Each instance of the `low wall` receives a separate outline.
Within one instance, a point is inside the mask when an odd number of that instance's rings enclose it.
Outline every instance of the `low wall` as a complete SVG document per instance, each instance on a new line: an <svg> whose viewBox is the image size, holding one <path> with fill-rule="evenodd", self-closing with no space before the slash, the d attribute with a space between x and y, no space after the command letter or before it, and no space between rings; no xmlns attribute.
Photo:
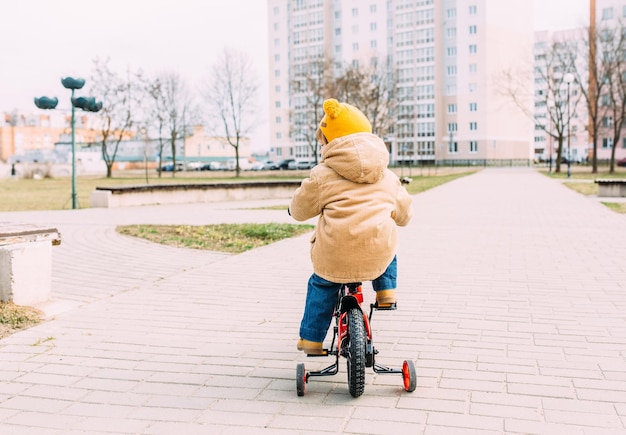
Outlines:
<svg viewBox="0 0 626 435"><path fill-rule="evenodd" d="M598 197L626 197L626 179L596 179L595 181L598 185Z"/></svg>
<svg viewBox="0 0 626 435"><path fill-rule="evenodd" d="M6 223L0 222L0 302L12 302L18 305L34 305L48 300L50 296L52 269L52 246L61 244L61 237L59 231L55 228L24 224Z"/></svg>
<svg viewBox="0 0 626 435"><path fill-rule="evenodd" d="M261 199L290 198L301 183L300 181L257 181L253 182L242 182L195 184L172 184L106 187L97 187L91 194L90 203L91 207L111 208L144 205L195 203Z"/></svg>

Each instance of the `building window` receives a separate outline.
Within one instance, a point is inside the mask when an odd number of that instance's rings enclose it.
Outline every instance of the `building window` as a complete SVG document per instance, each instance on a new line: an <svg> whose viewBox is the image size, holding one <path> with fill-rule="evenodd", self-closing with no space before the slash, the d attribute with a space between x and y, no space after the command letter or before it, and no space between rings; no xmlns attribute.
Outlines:
<svg viewBox="0 0 626 435"><path fill-rule="evenodd" d="M605 107L610 105L610 96L606 94L603 94L601 98L601 105Z"/></svg>
<svg viewBox="0 0 626 435"><path fill-rule="evenodd" d="M469 127L471 132L472 131L476 131L477 129L477 122L470 122Z"/></svg>
<svg viewBox="0 0 626 435"><path fill-rule="evenodd" d="M470 150L468 150L472 153L476 153L478 150L478 146L477 141L470 141L469 146L470 144Z"/></svg>
<svg viewBox="0 0 626 435"><path fill-rule="evenodd" d="M477 52L477 45L475 44L470 44L469 47L469 53L472 54L476 54Z"/></svg>
<svg viewBox="0 0 626 435"><path fill-rule="evenodd" d="M376 13L376 4L371 4L370 7L370 12L372 13Z"/></svg>
<svg viewBox="0 0 626 435"><path fill-rule="evenodd" d="M280 107L281 109L281 103L280 101L276 101L275 104L275 108L279 109Z"/></svg>
<svg viewBox="0 0 626 435"><path fill-rule="evenodd" d="M341 28L336 28L335 31L335 36L340 36L341 34Z"/></svg>
<svg viewBox="0 0 626 435"><path fill-rule="evenodd" d="M475 25L470 25L469 28L469 34L476 34L477 32L477 26Z"/></svg>
<svg viewBox="0 0 626 435"><path fill-rule="evenodd" d="M469 83L469 92L472 93L477 91L477 84L475 83Z"/></svg>
<svg viewBox="0 0 626 435"><path fill-rule="evenodd" d="M473 102L471 103L469 103L469 108L470 112L476 112L477 110L477 103Z"/></svg>
<svg viewBox="0 0 626 435"><path fill-rule="evenodd" d="M352 16L356 17L357 15L358 17L358 8L353 8L352 11Z"/></svg>
<svg viewBox="0 0 626 435"><path fill-rule="evenodd" d="M458 143L454 141L450 141L449 144L449 153L457 153L458 151Z"/></svg>
<svg viewBox="0 0 626 435"><path fill-rule="evenodd" d="M456 47L448 47L447 50L447 54L449 57L453 57L456 56L457 52L457 51Z"/></svg>
<svg viewBox="0 0 626 435"><path fill-rule="evenodd" d="M370 30L372 31L376 31L377 29L377 24L376 22L372 22L371 24L370 22Z"/></svg>
<svg viewBox="0 0 626 435"><path fill-rule="evenodd" d="M603 138L602 141L602 148L612 148L613 142L613 138Z"/></svg>
<svg viewBox="0 0 626 435"><path fill-rule="evenodd" d="M473 5L469 6L469 14L471 15L475 15L477 12L477 7L476 5Z"/></svg>
<svg viewBox="0 0 626 435"><path fill-rule="evenodd" d="M457 130L457 123L448 123L448 132L456 132Z"/></svg>
<svg viewBox="0 0 626 435"><path fill-rule="evenodd" d="M352 46L353 51L355 52L359 50L359 44L357 43L353 43Z"/></svg>
<svg viewBox="0 0 626 435"><path fill-rule="evenodd" d="M448 113L451 114L455 113L457 112L457 108L456 104L448 104L447 109Z"/></svg>
<svg viewBox="0 0 626 435"><path fill-rule="evenodd" d="M455 38L456 36L456 27L451 27L447 29L447 37L450 38Z"/></svg>
<svg viewBox="0 0 626 435"><path fill-rule="evenodd" d="M456 8L449 8L451 9L447 9L447 18L455 18L456 16Z"/></svg>
<svg viewBox="0 0 626 435"><path fill-rule="evenodd" d="M602 20L609 20L613 18L613 8L611 7L606 8L602 9Z"/></svg>
<svg viewBox="0 0 626 435"><path fill-rule="evenodd" d="M371 40L370 45L371 48L377 48L377 40Z"/></svg>
<svg viewBox="0 0 626 435"><path fill-rule="evenodd" d="M457 70L456 65L452 65L447 67L447 75L450 76L455 76L457 72Z"/></svg>
<svg viewBox="0 0 626 435"><path fill-rule="evenodd" d="M477 64L474 63L469 65L469 72L472 73L476 73L477 71Z"/></svg>
<svg viewBox="0 0 626 435"><path fill-rule="evenodd" d="M623 138L622 144L622 148L626 149L626 138Z"/></svg>

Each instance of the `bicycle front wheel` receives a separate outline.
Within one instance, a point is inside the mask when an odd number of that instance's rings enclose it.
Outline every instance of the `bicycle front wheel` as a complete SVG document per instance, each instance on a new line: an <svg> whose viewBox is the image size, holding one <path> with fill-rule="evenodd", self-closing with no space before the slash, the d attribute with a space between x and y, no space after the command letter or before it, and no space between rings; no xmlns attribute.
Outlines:
<svg viewBox="0 0 626 435"><path fill-rule="evenodd" d="M366 341L365 328L363 314L358 308L353 308L348 311L348 336L349 340L347 358L347 371L349 388L350 394L354 397L358 397L363 394L365 381L366 353Z"/></svg>

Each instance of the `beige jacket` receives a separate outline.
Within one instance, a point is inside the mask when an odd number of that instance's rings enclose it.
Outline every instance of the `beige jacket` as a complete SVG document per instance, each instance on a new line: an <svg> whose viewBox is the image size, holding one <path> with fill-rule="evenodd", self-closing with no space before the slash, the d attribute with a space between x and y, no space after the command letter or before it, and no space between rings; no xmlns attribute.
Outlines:
<svg viewBox="0 0 626 435"><path fill-rule="evenodd" d="M311 170L310 177L304 180L293 196L289 210L292 217L300 222L320 215L314 235L311 240L311 256L314 272L326 280L339 283L373 280L381 275L393 259L397 249L397 226L407 225L412 216L412 199L395 174L387 168L389 158L386 146L380 138L370 133L356 133L333 140L322 148L322 162Z"/></svg>

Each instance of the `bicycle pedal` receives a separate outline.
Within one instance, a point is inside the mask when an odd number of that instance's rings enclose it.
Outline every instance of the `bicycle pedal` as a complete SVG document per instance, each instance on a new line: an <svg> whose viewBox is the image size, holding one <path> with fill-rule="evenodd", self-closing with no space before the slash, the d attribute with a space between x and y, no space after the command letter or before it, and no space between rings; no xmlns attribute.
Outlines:
<svg viewBox="0 0 626 435"><path fill-rule="evenodd" d="M328 349L323 349L323 353L319 354L306 354L307 357L325 357L329 355L330 353Z"/></svg>
<svg viewBox="0 0 626 435"><path fill-rule="evenodd" d="M376 310L386 311L391 310L397 310L397 303L381 304L380 305L377 301L373 306Z"/></svg>

